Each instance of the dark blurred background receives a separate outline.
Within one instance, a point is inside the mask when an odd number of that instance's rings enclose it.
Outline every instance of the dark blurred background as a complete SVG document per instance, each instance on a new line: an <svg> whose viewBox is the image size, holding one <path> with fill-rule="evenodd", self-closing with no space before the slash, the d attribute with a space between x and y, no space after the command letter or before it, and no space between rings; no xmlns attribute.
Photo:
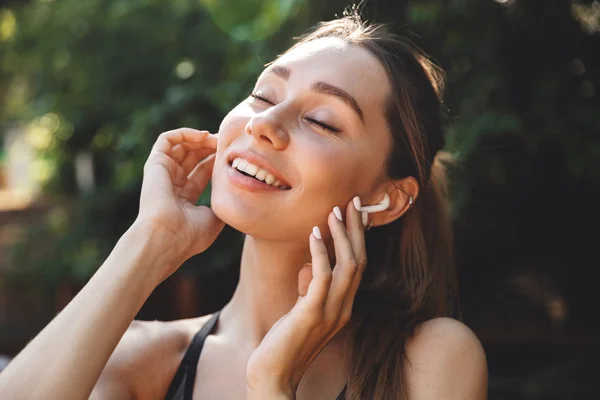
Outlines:
<svg viewBox="0 0 600 400"><path fill-rule="evenodd" d="M491 399L600 399L598 288L592 272L600 266L596 251L598 238L595 214L600 183L600 1L575 0L450 0L370 1L364 3L364 15L371 21L392 23L432 56L447 72L446 106L451 117L446 146L459 160L452 173L453 215L464 321L476 332L485 347L489 363ZM0 369L80 290L136 216L143 164L158 133L183 125L216 131L223 116L248 94L264 64L286 49L294 37L319 21L339 16L349 1L287 0L17 0L0 2ZM224 305L236 284L241 235L227 228L211 250L186 262L179 271L157 288L137 318L169 320L208 313Z"/></svg>

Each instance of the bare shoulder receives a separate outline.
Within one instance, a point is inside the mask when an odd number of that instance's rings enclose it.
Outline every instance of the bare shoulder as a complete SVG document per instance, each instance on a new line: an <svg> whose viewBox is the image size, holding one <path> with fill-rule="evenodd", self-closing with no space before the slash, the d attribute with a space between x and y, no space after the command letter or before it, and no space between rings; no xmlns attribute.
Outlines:
<svg viewBox="0 0 600 400"><path fill-rule="evenodd" d="M172 351L184 346L184 336L182 331L179 326L178 321L167 322L159 321L146 321L134 320L130 325L118 344L109 361L107 367L112 367L117 368L122 372L133 372L137 371L148 361L160 354Z"/></svg>
<svg viewBox="0 0 600 400"><path fill-rule="evenodd" d="M422 323L417 329L413 337L409 339L406 346L407 360L406 377L410 398L416 400L433 398L478 400L487 398L487 364L485 355L482 345L472 330L459 321L449 318L437 318Z"/></svg>
<svg viewBox="0 0 600 400"><path fill-rule="evenodd" d="M157 393L165 393L194 334L210 316L172 321L144 321L134 320L121 339L110 358L98 382L99 386L116 387L117 380L122 390L126 390L136 398L141 399L148 398Z"/></svg>
<svg viewBox="0 0 600 400"><path fill-rule="evenodd" d="M182 351L186 349L193 335L210 316L210 315L202 317L169 321L146 321L134 320L129 327L116 348L115 353L117 360L122 364L126 365L131 361L137 361L146 357L152 357L164 352L170 353L174 351Z"/></svg>

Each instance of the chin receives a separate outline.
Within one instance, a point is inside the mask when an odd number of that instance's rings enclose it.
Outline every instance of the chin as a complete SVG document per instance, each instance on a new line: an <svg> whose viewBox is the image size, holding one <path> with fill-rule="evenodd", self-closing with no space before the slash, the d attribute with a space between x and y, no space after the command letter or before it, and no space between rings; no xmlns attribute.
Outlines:
<svg viewBox="0 0 600 400"><path fill-rule="evenodd" d="M251 234L251 227L255 219L250 212L242 210L239 206L225 199L224 196L220 195L213 190L211 194L211 208L217 217L226 224L243 233L247 234Z"/></svg>
<svg viewBox="0 0 600 400"><path fill-rule="evenodd" d="M267 240L291 242L308 243L308 237L311 231L312 227L307 228L293 225L295 221L283 216L284 211L275 209L269 205L262 207L252 204L245 204L240 198L235 196L231 193L223 193L219 190L213 190L211 194L211 207L216 216L226 224L240 232L253 237Z"/></svg>

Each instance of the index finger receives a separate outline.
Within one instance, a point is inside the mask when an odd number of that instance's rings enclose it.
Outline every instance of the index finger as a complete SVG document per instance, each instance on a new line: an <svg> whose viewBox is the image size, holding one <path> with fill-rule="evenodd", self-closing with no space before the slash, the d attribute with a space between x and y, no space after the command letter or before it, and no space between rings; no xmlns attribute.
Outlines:
<svg viewBox="0 0 600 400"><path fill-rule="evenodd" d="M196 149L204 147L216 148L219 136L210 134L207 130L202 131L189 128L180 128L173 130L161 133L153 146L152 151L159 151L171 156L173 147L179 144L190 149Z"/></svg>
<svg viewBox="0 0 600 400"><path fill-rule="evenodd" d="M346 222L348 234L357 263L357 270L349 291L341 309L351 312L353 302L361 280L367 261L365 235L364 237L365 228L361 218L362 216L360 210L360 199L354 199L347 204L346 211L347 222Z"/></svg>
<svg viewBox="0 0 600 400"><path fill-rule="evenodd" d="M333 279L330 294L329 303L334 313L340 313L353 283L359 267L348 230L344 224L339 218L340 210L330 213L328 220L334 244L336 260L336 265L333 270Z"/></svg>
<svg viewBox="0 0 600 400"><path fill-rule="evenodd" d="M308 288L306 298L311 300L314 304L320 308L325 304L332 280L332 271L326 247L323 241L319 228L314 227L309 239L309 245L312 261L312 279Z"/></svg>

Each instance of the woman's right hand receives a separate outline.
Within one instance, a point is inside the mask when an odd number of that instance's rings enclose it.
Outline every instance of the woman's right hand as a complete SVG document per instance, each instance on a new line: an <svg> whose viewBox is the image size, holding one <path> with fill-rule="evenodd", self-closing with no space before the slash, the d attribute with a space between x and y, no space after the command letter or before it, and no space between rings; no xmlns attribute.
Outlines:
<svg viewBox="0 0 600 400"><path fill-rule="evenodd" d="M181 128L162 133L155 143L144 167L144 174L141 193L139 214L135 222L156 232L160 232L161 243L164 243L165 249L174 259L166 269L163 279L173 273L186 259L207 249L213 242L224 226L209 207L195 205L211 178L218 138L216 134L188 128Z"/></svg>

